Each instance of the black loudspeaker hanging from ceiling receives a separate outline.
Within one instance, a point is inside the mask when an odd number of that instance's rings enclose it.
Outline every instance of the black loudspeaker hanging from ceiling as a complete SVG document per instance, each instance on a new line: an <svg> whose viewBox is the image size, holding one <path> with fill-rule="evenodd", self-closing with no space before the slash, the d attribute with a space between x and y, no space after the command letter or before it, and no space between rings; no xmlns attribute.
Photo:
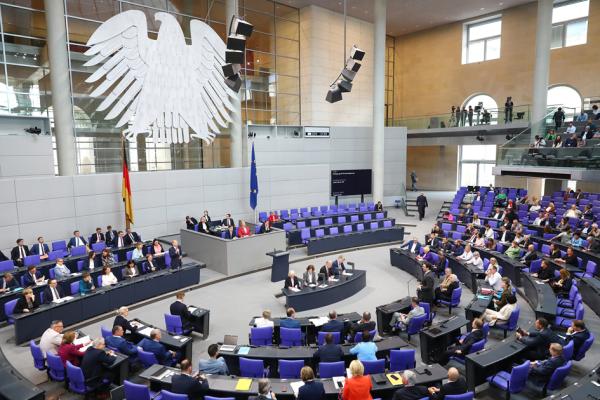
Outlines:
<svg viewBox="0 0 600 400"><path fill-rule="evenodd" d="M225 82L228 87L237 93L241 89L242 81L239 73L244 62L244 54L247 40L251 35L253 31L253 25L239 17L233 16L230 22L225 59L226 64L222 66L222 70L225 77Z"/></svg>

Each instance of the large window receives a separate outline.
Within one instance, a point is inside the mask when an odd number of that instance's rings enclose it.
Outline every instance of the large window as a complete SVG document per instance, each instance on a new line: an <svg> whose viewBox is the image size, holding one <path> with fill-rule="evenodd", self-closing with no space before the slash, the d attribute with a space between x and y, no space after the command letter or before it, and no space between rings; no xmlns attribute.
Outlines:
<svg viewBox="0 0 600 400"><path fill-rule="evenodd" d="M464 145L460 147L460 162L459 164L460 186L467 186L471 185L486 186L495 182L495 178L491 171L496 162L496 145Z"/></svg>
<svg viewBox="0 0 600 400"><path fill-rule="evenodd" d="M547 95L547 103L548 107L559 106L563 107L567 120L570 120L581 112L582 104L582 98L578 92L570 86L559 85L549 88Z"/></svg>
<svg viewBox="0 0 600 400"><path fill-rule="evenodd" d="M497 124L498 116L498 106L495 100L491 96L484 94L475 94L468 98L462 105L467 109L471 106L474 110L472 125L493 125ZM463 125L468 125L468 119Z"/></svg>
<svg viewBox="0 0 600 400"><path fill-rule="evenodd" d="M587 43L588 12L589 14L589 0L573 0L567 1L557 2L554 6L552 18L552 40L551 49L573 46Z"/></svg>
<svg viewBox="0 0 600 400"><path fill-rule="evenodd" d="M496 59L500 59L501 37L501 16L496 16L486 19L464 24L462 62L464 64L473 63Z"/></svg>

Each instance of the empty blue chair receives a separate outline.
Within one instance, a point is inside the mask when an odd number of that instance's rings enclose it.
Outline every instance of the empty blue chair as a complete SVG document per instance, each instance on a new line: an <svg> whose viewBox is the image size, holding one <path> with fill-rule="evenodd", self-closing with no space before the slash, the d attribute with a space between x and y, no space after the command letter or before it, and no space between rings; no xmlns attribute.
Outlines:
<svg viewBox="0 0 600 400"><path fill-rule="evenodd" d="M106 340L108 337L112 336L112 330L108 328L104 327L106 326L101 326L101 333L102 337Z"/></svg>
<svg viewBox="0 0 600 400"><path fill-rule="evenodd" d="M340 343L341 339L341 333L339 332L325 332L319 331L318 334L317 338L317 342L319 346L323 345L325 341L325 336L330 333L333 337L333 343L338 344Z"/></svg>
<svg viewBox="0 0 600 400"><path fill-rule="evenodd" d="M406 331L408 338L409 342L411 336L416 334L420 332L423 327L425 322L426 322L427 317L424 313L423 315L411 318L407 327L407 331Z"/></svg>
<svg viewBox="0 0 600 400"><path fill-rule="evenodd" d="M15 268L14 264L12 260L6 260L0 262L0 272L4 272L11 271Z"/></svg>
<svg viewBox="0 0 600 400"><path fill-rule="evenodd" d="M344 225L343 228L343 233L346 234L351 233L352 231L352 226L350 225Z"/></svg>
<svg viewBox="0 0 600 400"><path fill-rule="evenodd" d="M142 384L138 384L131 382L127 380L124 380L124 391L126 399L139 400L151 400L155 397L151 392L148 386Z"/></svg>
<svg viewBox="0 0 600 400"><path fill-rule="evenodd" d="M572 367L572 361L568 361L562 366L557 368L553 373L550 378L548 382L544 387L542 393L544 397L546 396L548 391L552 391L560 389L564 380L569 373Z"/></svg>
<svg viewBox="0 0 600 400"><path fill-rule="evenodd" d="M588 260L586 267L585 272L576 272L575 275L580 278L593 278L597 271L597 263L591 260Z"/></svg>
<svg viewBox="0 0 600 400"><path fill-rule="evenodd" d="M577 285L576 285L574 281L568 293L568 297L566 298L557 299L557 306L559 307L563 307L574 308L574 304L576 297L579 293Z"/></svg>
<svg viewBox="0 0 600 400"><path fill-rule="evenodd" d="M279 375L281 379L300 379L300 374L301 370L304 366L304 360L279 360Z"/></svg>
<svg viewBox="0 0 600 400"><path fill-rule="evenodd" d="M300 328L288 328L280 327L280 340L282 345L287 346L302 346L302 333Z"/></svg>
<svg viewBox="0 0 600 400"><path fill-rule="evenodd" d="M310 226L313 227L319 226L319 224L320 224L318 219L314 219L310 221Z"/></svg>
<svg viewBox="0 0 600 400"><path fill-rule="evenodd" d="M356 225L356 230L357 232L361 232L364 231L364 224L361 223Z"/></svg>
<svg viewBox="0 0 600 400"><path fill-rule="evenodd" d="M63 382L65 380L66 376L65 368L60 357L50 352L49 351L46 355L47 364L48 368L48 374L51 380Z"/></svg>
<svg viewBox="0 0 600 400"><path fill-rule="evenodd" d="M289 219L289 215L288 210L287 210L283 209L285 210L280 210L280 217L283 219L287 219L285 220Z"/></svg>
<svg viewBox="0 0 600 400"><path fill-rule="evenodd" d="M371 221L372 219L372 215L370 214L364 214L363 217L363 221Z"/></svg>
<svg viewBox="0 0 600 400"><path fill-rule="evenodd" d="M462 233L466 232L466 226L464 225L457 225L456 227L456 231Z"/></svg>
<svg viewBox="0 0 600 400"><path fill-rule="evenodd" d="M465 392L467 393L456 395L446 395L444 398L444 400L473 400L474 396L474 393L472 392Z"/></svg>
<svg viewBox="0 0 600 400"><path fill-rule="evenodd" d="M148 352L139 347L138 348L138 353L137 353L139 361L141 362L144 368L148 368L151 366L159 363L154 353Z"/></svg>
<svg viewBox="0 0 600 400"><path fill-rule="evenodd" d="M322 213L326 213L328 211L329 207L330 206L324 205L320 206L319 208L321 212Z"/></svg>
<svg viewBox="0 0 600 400"><path fill-rule="evenodd" d="M451 234L452 239L457 240L461 240L462 238L462 234L459 232L452 232L452 236Z"/></svg>
<svg viewBox="0 0 600 400"><path fill-rule="evenodd" d="M191 330L183 328L183 324L180 315L174 315L168 314L164 313L164 318L167 331L172 334L179 335L189 335L191 332Z"/></svg>
<svg viewBox="0 0 600 400"><path fill-rule="evenodd" d="M594 336L590 331L590 336L579 349L577 354L574 354L573 358L575 361L579 361L584 358L586 353L592 345L594 341Z"/></svg>
<svg viewBox="0 0 600 400"><path fill-rule="evenodd" d="M6 317L7 315L7 320L9 324L14 324L14 320L12 316L14 314L14 310L16 306L18 299L14 299L9 301L4 304L4 309Z"/></svg>
<svg viewBox="0 0 600 400"><path fill-rule="evenodd" d="M327 225L332 225L333 223L333 219L330 217L328 217L324 219L324 224Z"/></svg>
<svg viewBox="0 0 600 400"><path fill-rule="evenodd" d="M244 377L255 378L262 378L266 376L265 371L264 364L263 360L257 360L240 357L239 362L240 376Z"/></svg>
<svg viewBox="0 0 600 400"><path fill-rule="evenodd" d="M399 350L390 350L390 371L403 371L407 369L412 369L416 367L415 353L415 349L401 349Z"/></svg>
<svg viewBox="0 0 600 400"><path fill-rule="evenodd" d="M78 256L85 255L87 252L87 248L84 244L83 246L80 246L72 247L70 251L70 255L73 256Z"/></svg>
<svg viewBox="0 0 600 400"><path fill-rule="evenodd" d="M303 207L301 208L300 209L300 213L303 213L308 212L308 208L307 207Z"/></svg>
<svg viewBox="0 0 600 400"><path fill-rule="evenodd" d="M293 230L293 224L289 222L287 222L283 224L283 228L285 232L289 232L292 228Z"/></svg>
<svg viewBox="0 0 600 400"><path fill-rule="evenodd" d="M332 235L337 235L339 234L339 230L338 227L331 227L329 230L329 234Z"/></svg>
<svg viewBox="0 0 600 400"><path fill-rule="evenodd" d="M507 332L516 330L520 313L520 309L518 305L517 305L511 314L507 322L497 322L492 328L503 330L505 339L507 336Z"/></svg>
<svg viewBox="0 0 600 400"><path fill-rule="evenodd" d="M570 318L559 316L556 317L555 324L556 326L560 326L564 328L567 328L571 326L573 320L575 319L579 320L583 320L584 316L584 308L582 303L581 302L576 306L575 310L575 314L574 317Z"/></svg>
<svg viewBox="0 0 600 400"><path fill-rule="evenodd" d="M308 211L304 211L306 212L302 212L302 217L305 218L309 218L311 217L311 213Z"/></svg>
<svg viewBox="0 0 600 400"><path fill-rule="evenodd" d="M386 360L384 359L379 359L375 360L366 360L361 362L364 366L364 373L365 375L374 374L384 373L385 371L385 364Z"/></svg>
<svg viewBox="0 0 600 400"><path fill-rule="evenodd" d="M350 217L350 222L358 222L359 220L359 216L357 215L353 215L351 216Z"/></svg>
<svg viewBox="0 0 600 400"><path fill-rule="evenodd" d="M52 251L62 250L63 251L67 251L67 246L66 241L62 240L60 241L53 241L52 244Z"/></svg>
<svg viewBox="0 0 600 400"><path fill-rule="evenodd" d="M34 367L39 370L46 370L45 359L45 358L41 349L35 342L34 340L30 340L30 349L34 362Z"/></svg>
<svg viewBox="0 0 600 400"><path fill-rule="evenodd" d="M77 282L74 282L70 283L70 287L71 295L74 295L79 293L79 282L75 281Z"/></svg>
<svg viewBox="0 0 600 400"><path fill-rule="evenodd" d="M171 392L164 389L162 389L160 393L160 396L161 400L188 400L188 396L184 394L176 394ZM204 396L204 400L235 400L235 399L231 397L225 398L220 398L208 396Z"/></svg>
<svg viewBox="0 0 600 400"><path fill-rule="evenodd" d="M56 275L55 277L55 268L51 268L48 270L49 278L50 279L55 279Z"/></svg>
<svg viewBox="0 0 600 400"><path fill-rule="evenodd" d="M24 260L24 264L25 266L36 265L40 264L40 256L38 255L28 255L30 256L26 256Z"/></svg>
<svg viewBox="0 0 600 400"><path fill-rule="evenodd" d="M66 367L68 382L68 387L70 391L76 393L84 395L92 391L85 383L85 378L84 378L82 370L78 367L71 364L70 361L67 361Z"/></svg>
<svg viewBox="0 0 600 400"><path fill-rule="evenodd" d="M377 222L371 222L370 225L370 229L373 230L378 229L379 226Z"/></svg>
<svg viewBox="0 0 600 400"><path fill-rule="evenodd" d="M388 220L384 220L386 221L383 221L383 227L386 228L392 228L392 221Z"/></svg>
<svg viewBox="0 0 600 400"><path fill-rule="evenodd" d="M304 221L298 221L297 223L297 227L298 229L302 229L306 228L306 222Z"/></svg>
<svg viewBox="0 0 600 400"><path fill-rule="evenodd" d="M424 309L426 317L426 323L431 323L433 320L436 314L435 312L431 312L431 306L429 303L425 302L419 302L419 305Z"/></svg>
<svg viewBox="0 0 600 400"><path fill-rule="evenodd" d="M347 221L345 216L339 216L338 219L338 224L345 224Z"/></svg>
<svg viewBox="0 0 600 400"><path fill-rule="evenodd" d="M251 328L250 337L250 344L256 346L271 346L273 342L272 336L273 334L273 327L261 327L259 328Z"/></svg>
<svg viewBox="0 0 600 400"><path fill-rule="evenodd" d="M459 286L459 287L455 289L454 288L452 293L451 298L449 301L445 300L438 300L438 304L440 304L447 305L449 314L453 313L452 312L452 308L454 307L458 307L459 306L462 293L462 287Z"/></svg>
<svg viewBox="0 0 600 400"><path fill-rule="evenodd" d="M106 246L105 242L97 242L92 244L92 250L97 253L101 253L104 248L106 248Z"/></svg>
<svg viewBox="0 0 600 400"><path fill-rule="evenodd" d="M465 364L464 355L474 353L480 351L485 348L484 347L486 342L485 338L481 340L472 344L467 353L463 355L459 355L451 356L450 359L462 364Z"/></svg>
<svg viewBox="0 0 600 400"><path fill-rule="evenodd" d="M309 240L311 236L310 232L310 228L304 228L302 229L301 230L301 239L304 244L308 243Z"/></svg>
<svg viewBox="0 0 600 400"><path fill-rule="evenodd" d="M345 365L343 360L338 362L319 362L319 378L323 379L335 377L340 377L345 375Z"/></svg>
<svg viewBox="0 0 600 400"><path fill-rule="evenodd" d="M568 361L572 359L574 354L574 342L572 341L568 341L570 342L563 346L562 355L563 356L564 360Z"/></svg>
<svg viewBox="0 0 600 400"><path fill-rule="evenodd" d="M520 393L525 388L528 376L531 361L527 360L520 365L513 367L511 372L501 371L487 378L486 379L491 386L496 387L506 392L506 399L509 400L511 394Z"/></svg>
<svg viewBox="0 0 600 400"><path fill-rule="evenodd" d="M262 211L264 212L259 212L259 220L260 222L264 222L267 218L267 212L266 212Z"/></svg>
<svg viewBox="0 0 600 400"><path fill-rule="evenodd" d="M83 264L84 260L78 260L76 266L77 264L77 271L80 272L81 272L83 268ZM116 254L112 255L114 256L115 262L118 262L118 255ZM167 253L166 255L168 255Z"/></svg>
<svg viewBox="0 0 600 400"><path fill-rule="evenodd" d="M321 238L325 236L325 232L324 229L316 229L315 232L315 237L317 238Z"/></svg>

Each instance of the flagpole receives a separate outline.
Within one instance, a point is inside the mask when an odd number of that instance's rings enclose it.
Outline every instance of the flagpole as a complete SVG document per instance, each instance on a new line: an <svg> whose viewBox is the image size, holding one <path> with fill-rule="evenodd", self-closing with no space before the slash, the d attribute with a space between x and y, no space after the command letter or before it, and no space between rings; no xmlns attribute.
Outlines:
<svg viewBox="0 0 600 400"><path fill-rule="evenodd" d="M125 167L124 163L125 157L125 137L122 131L121 138L121 153L122 179L123 181L123 170ZM130 229L130 223L128 218L127 217L127 212L125 202L123 202L124 208L125 229Z"/></svg>

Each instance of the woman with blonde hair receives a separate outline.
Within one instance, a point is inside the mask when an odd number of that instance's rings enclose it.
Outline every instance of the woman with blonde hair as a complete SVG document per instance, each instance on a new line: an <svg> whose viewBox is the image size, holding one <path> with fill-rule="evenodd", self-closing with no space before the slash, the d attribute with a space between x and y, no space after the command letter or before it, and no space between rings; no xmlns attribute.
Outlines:
<svg viewBox="0 0 600 400"><path fill-rule="evenodd" d="M315 377L314 372L310 366L304 366L301 370L300 376L305 385L299 388L297 400L324 400L326 397L324 388L323 384L319 381L315 381Z"/></svg>
<svg viewBox="0 0 600 400"><path fill-rule="evenodd" d="M364 376L364 365L358 360L353 360L349 367L352 377L346 379L343 389L343 400L373 400L370 392L372 387L372 383L369 376Z"/></svg>

